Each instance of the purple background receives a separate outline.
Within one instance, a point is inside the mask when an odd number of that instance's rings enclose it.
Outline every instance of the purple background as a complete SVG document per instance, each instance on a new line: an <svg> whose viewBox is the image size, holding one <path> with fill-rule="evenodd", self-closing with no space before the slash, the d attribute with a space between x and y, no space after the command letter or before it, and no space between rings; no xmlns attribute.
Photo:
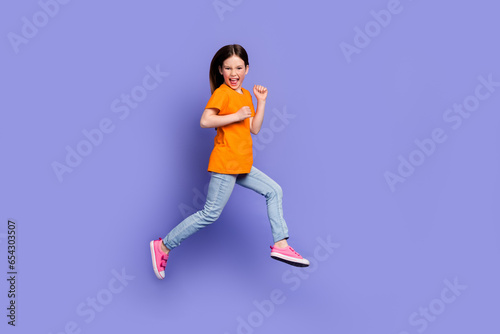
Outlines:
<svg viewBox="0 0 500 334"><path fill-rule="evenodd" d="M18 236L17 328L6 325L7 281L0 280L2 332L71 333L143 333L149 330L176 333L369 333L386 334L499 332L499 245L500 155L499 150L500 86L495 88L456 130L443 117L448 109L473 99L480 76L500 82L498 35L498 5L493 1L401 1L398 7L389 1L340 1L282 2L226 0L216 1L73 1L63 5L16 54L7 34L21 34L24 16L30 20L42 9L36 0L4 3L1 10L2 98L0 126L1 157L0 240L2 277L7 272L6 245L7 218L16 219ZM164 235L185 217L180 208L198 209L209 175L206 171L215 131L199 128L199 119L209 96L208 71L211 58L221 46L233 43L242 44L249 53L250 71L243 85L249 90L256 83L270 88L263 131L255 137L255 165L280 183L284 191L284 211L291 234L290 243L306 257L315 260L311 268L299 271L268 258L271 239L264 198L238 186L218 222L189 238L171 254L164 281L157 280L152 270L148 242ZM81 131L94 129L107 117L115 127L60 183L50 164L65 161L67 145L74 149L86 138ZM111 110L112 102L142 84L148 66L169 73L124 120ZM439 127L447 140L436 145L409 177L391 189L383 173L398 173L399 157L420 159L415 140L425 141ZM354 29L367 27L372 35L371 42L347 58L341 50L341 43L363 42ZM384 27L369 22L387 6L396 11ZM319 237L337 244L331 254L319 250ZM122 287L113 274L122 270L130 277ZM281 290L280 304L265 302L277 290ZM88 302L94 298L99 305L93 320ZM445 282L457 282L462 287L454 293ZM226 11L219 15L214 4L225 5ZM254 302L268 307L263 312Z"/></svg>

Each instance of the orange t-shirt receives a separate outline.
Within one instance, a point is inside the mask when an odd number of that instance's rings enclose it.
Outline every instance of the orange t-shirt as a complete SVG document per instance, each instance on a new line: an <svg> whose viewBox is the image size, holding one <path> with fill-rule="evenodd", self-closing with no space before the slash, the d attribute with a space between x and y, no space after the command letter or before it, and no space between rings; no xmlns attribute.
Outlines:
<svg viewBox="0 0 500 334"><path fill-rule="evenodd" d="M208 167L208 171L224 174L242 174L249 173L253 164L252 140L250 130L250 119L248 118L242 121L233 123L217 128L217 133L214 139L214 148L211 154ZM251 117L255 117L255 113L251 94L246 90L242 88L242 95L223 83L220 87L215 90L208 102L205 109L213 108L219 110L218 115L226 115L235 113L244 106L250 107L251 111Z"/></svg>

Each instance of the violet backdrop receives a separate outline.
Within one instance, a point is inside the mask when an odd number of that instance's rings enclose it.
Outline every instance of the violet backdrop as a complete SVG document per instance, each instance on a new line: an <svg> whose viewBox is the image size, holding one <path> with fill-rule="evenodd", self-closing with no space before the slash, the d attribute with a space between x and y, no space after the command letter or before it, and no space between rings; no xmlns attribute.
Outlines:
<svg viewBox="0 0 500 334"><path fill-rule="evenodd" d="M1 182L0 209L1 308L1 333L143 333L151 331L174 333L275 333L410 334L498 332L499 297L500 207L500 88L499 5L493 1L301 1L226 0L190 1L91 1L34 0L1 4L2 103L0 125ZM313 262L310 268L297 270L269 258L271 235L263 196L237 186L218 222L190 237L172 252L163 282L156 279L151 266L148 241L163 236L189 213L202 207L209 175L206 170L216 131L199 127L199 119L210 94L207 72L213 55L223 44L242 44L249 53L250 70L243 87L261 84L269 88L263 131L254 138L254 165L275 179L284 189L284 212L290 231L290 244ZM7 220L17 222L16 327L8 325Z"/></svg>

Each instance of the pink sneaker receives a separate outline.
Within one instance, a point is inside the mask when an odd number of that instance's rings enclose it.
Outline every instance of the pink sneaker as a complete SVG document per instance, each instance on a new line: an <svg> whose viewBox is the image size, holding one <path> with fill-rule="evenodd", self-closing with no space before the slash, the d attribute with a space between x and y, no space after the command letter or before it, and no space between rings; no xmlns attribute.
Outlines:
<svg viewBox="0 0 500 334"><path fill-rule="evenodd" d="M154 240L150 242L150 247L152 259L153 268L157 278L160 279L165 279L165 268L169 255L161 250L161 244L162 240L160 237L159 240Z"/></svg>
<svg viewBox="0 0 500 334"><path fill-rule="evenodd" d="M271 257L275 259L297 267L305 267L309 266L310 262L306 259L305 259L290 246L283 248L279 248L271 245Z"/></svg>

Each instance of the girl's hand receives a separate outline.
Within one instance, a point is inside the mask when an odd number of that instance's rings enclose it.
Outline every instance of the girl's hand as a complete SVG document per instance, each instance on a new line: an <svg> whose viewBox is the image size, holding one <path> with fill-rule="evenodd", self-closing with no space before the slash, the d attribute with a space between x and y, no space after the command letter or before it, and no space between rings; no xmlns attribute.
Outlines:
<svg viewBox="0 0 500 334"><path fill-rule="evenodd" d="M265 101L267 97L268 91L266 87L259 85L255 85L253 89L254 94L258 101Z"/></svg>
<svg viewBox="0 0 500 334"><path fill-rule="evenodd" d="M244 106L235 113L237 115L238 121L241 121L247 118L251 117L251 110L249 106Z"/></svg>

